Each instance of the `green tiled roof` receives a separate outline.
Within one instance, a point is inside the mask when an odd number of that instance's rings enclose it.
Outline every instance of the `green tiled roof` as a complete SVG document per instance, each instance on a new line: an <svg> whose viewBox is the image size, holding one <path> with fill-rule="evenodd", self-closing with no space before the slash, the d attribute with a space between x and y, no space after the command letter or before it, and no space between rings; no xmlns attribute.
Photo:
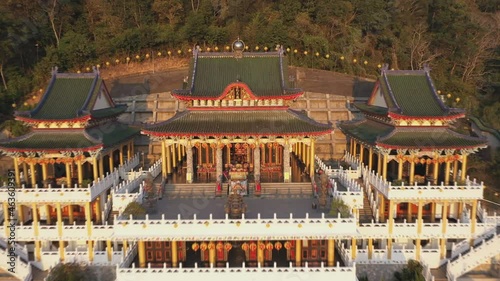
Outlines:
<svg viewBox="0 0 500 281"><path fill-rule="evenodd" d="M198 54L192 61L190 76L188 82L188 87L191 90L180 90L174 91L175 94L193 97L216 97L220 96L226 87L230 84L238 81L247 84L254 94L261 97L289 95L301 91L298 89L287 89L287 79L282 72L280 53L259 54L245 53L242 58L236 58L230 53L217 54L215 53L208 54ZM287 68L286 60L283 60L283 68Z"/></svg>
<svg viewBox="0 0 500 281"><path fill-rule="evenodd" d="M85 130L79 129L62 131L58 130L53 130L35 131L19 138L9 140L0 144L0 149L11 150L39 150L58 151L82 149L98 146L108 147L117 144L130 138L139 133L140 129L129 127L124 124L117 122L111 122Z"/></svg>
<svg viewBox="0 0 500 281"><path fill-rule="evenodd" d="M351 122L342 122L338 125L341 130L344 134L349 135L365 143L369 144L374 145L377 139L386 135L392 131L394 127L381 123L365 119L361 121Z"/></svg>
<svg viewBox="0 0 500 281"><path fill-rule="evenodd" d="M463 135L446 128L398 128L384 138L379 139L378 144L383 146L396 147L428 149L475 147L487 146L487 140L475 137Z"/></svg>
<svg viewBox="0 0 500 281"><path fill-rule="evenodd" d="M119 143L123 141L132 137L140 132L140 129L133 127L129 127L128 125L117 122L110 122L99 126L87 129L87 133L93 138L98 140L103 143L104 147L108 147Z"/></svg>
<svg viewBox="0 0 500 281"><path fill-rule="evenodd" d="M387 102L387 96L392 96L396 102L400 112L400 114L408 116L443 116L448 115L448 110L439 100L433 88L427 72L423 71L390 71L383 74L382 79L386 78L387 89L381 88L389 92L384 94Z"/></svg>
<svg viewBox="0 0 500 281"><path fill-rule="evenodd" d="M73 150L76 148L84 149L98 145L100 143L86 137L82 130L77 130L70 132L65 132L63 133L53 130L45 132L33 132L19 138L9 140L8 142L0 143L0 149L4 148L7 150L31 150L29 149L37 150L37 149L57 151L66 150Z"/></svg>
<svg viewBox="0 0 500 281"><path fill-rule="evenodd" d="M310 135L325 134L332 131L331 125L319 123L300 113L290 110L258 111L193 111L189 110L177 114L167 121L149 126L143 129L143 134L154 135L229 135Z"/></svg>
<svg viewBox="0 0 500 281"><path fill-rule="evenodd" d="M106 108L102 109L96 110L91 111L91 116L94 118L103 118L117 115L122 113L126 111L127 107L128 106L124 105L120 104L121 105L115 105L115 107Z"/></svg>
<svg viewBox="0 0 500 281"><path fill-rule="evenodd" d="M388 109L384 107L383 107L368 105L364 103L354 103L355 107L356 107L362 111L379 115L387 115L388 111Z"/></svg>
<svg viewBox="0 0 500 281"><path fill-rule="evenodd" d="M73 75L71 76L64 76L55 78L42 99L40 103L31 113L30 118L37 119L46 119L50 120L67 119L71 119L79 117L79 111L85 108L84 107L91 90L94 91L92 87L97 76L88 76L90 75L80 76Z"/></svg>

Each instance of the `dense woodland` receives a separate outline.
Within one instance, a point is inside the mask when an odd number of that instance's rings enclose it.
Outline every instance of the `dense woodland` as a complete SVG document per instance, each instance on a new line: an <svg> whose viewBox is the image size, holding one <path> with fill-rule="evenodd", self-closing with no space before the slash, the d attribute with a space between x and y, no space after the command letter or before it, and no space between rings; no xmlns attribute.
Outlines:
<svg viewBox="0 0 500 281"><path fill-rule="evenodd" d="M197 44L203 49L222 50L239 36L253 50L264 51L274 49L278 43L287 48L290 64L325 69L363 76L376 77L380 64L387 63L394 69L417 69L429 63L438 88L451 105L465 108L491 126L500 129L500 52L499 43L500 7L497 0L246 0L5 0L0 2L0 73L2 78L0 96L0 120L11 117L14 103L21 104L26 95L46 84L51 67L73 71L109 61L113 64L118 59L142 57L146 54L157 55L161 51L165 54L171 50L171 56L189 56L187 49Z"/></svg>
<svg viewBox="0 0 500 281"><path fill-rule="evenodd" d="M99 64L106 67L125 62L127 57L133 60L151 59L155 56L189 57L189 49L198 44L203 50L223 50L240 36L251 50L265 51L274 49L277 44L283 45L291 65L324 69L373 78L378 74L380 65L387 63L394 69L420 69L425 63L431 66L436 86L450 106L463 107L493 128L500 129L500 5L498 0L89 0L2 0L0 4L0 121L11 119L13 110L25 109L24 102L38 89L45 87L52 66L58 66L61 71L84 71L91 66ZM500 152L497 157L486 162L478 158L471 159L471 171L492 184L500 179ZM9 128L13 136L23 134L26 130L10 120L0 126Z"/></svg>

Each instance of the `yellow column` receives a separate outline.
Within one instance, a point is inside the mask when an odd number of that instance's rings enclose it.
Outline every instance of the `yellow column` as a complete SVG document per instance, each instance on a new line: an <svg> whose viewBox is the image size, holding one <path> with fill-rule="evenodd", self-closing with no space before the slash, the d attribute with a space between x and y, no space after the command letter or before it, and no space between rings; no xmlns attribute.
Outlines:
<svg viewBox="0 0 500 281"><path fill-rule="evenodd" d="M110 151L109 154L109 172L112 173L115 169L115 160L113 155L113 151Z"/></svg>
<svg viewBox="0 0 500 281"><path fill-rule="evenodd" d="M368 259L371 260L373 255L373 240L374 239L370 238L368 240Z"/></svg>
<svg viewBox="0 0 500 281"><path fill-rule="evenodd" d="M398 180L402 180L403 170L403 159L399 159L398 162Z"/></svg>
<svg viewBox="0 0 500 281"><path fill-rule="evenodd" d="M128 245L127 240L123 240L122 243L122 247L123 247L122 249L125 254L128 250Z"/></svg>
<svg viewBox="0 0 500 281"><path fill-rule="evenodd" d="M29 180L28 177L28 169L27 164L25 161L21 164L23 165L23 170L24 180L27 185Z"/></svg>
<svg viewBox="0 0 500 281"><path fill-rule="evenodd" d="M434 202L429 203L431 204L431 223L434 223L435 222L436 210L436 203Z"/></svg>
<svg viewBox="0 0 500 281"><path fill-rule="evenodd" d="M110 262L112 261L113 253L113 249L112 245L111 240L107 239L109 240L106 240L106 244L108 260Z"/></svg>
<svg viewBox="0 0 500 281"><path fill-rule="evenodd" d="M372 171L373 165L373 149L370 145L369 149L368 154L369 155L368 164L369 171Z"/></svg>
<svg viewBox="0 0 500 281"><path fill-rule="evenodd" d="M58 233L61 238L63 236L62 221L62 216L61 203L56 203L57 221L57 223Z"/></svg>
<svg viewBox="0 0 500 281"><path fill-rule="evenodd" d="M351 247L351 256L352 260L355 260L357 255L357 243L356 238L352 238Z"/></svg>
<svg viewBox="0 0 500 281"><path fill-rule="evenodd" d="M377 153L377 174L380 175L382 174L382 157L381 153Z"/></svg>
<svg viewBox="0 0 500 281"><path fill-rule="evenodd" d="M68 204L68 212L69 220L69 224L73 224L74 223L74 219L73 206L71 203L69 206Z"/></svg>
<svg viewBox="0 0 500 281"><path fill-rule="evenodd" d="M172 253L171 261L172 259L172 267L178 267L178 249L177 240L176 242L175 240L171 242L172 251L171 255Z"/></svg>
<svg viewBox="0 0 500 281"><path fill-rule="evenodd" d="M264 164L266 163L266 156L265 158L266 152L265 153L266 149L266 143L264 143L262 148L261 149L261 163Z"/></svg>
<svg viewBox="0 0 500 281"><path fill-rule="evenodd" d="M393 216L394 212L395 202L392 201L394 200L389 200L389 212L388 216L389 230L389 234L393 234L394 222Z"/></svg>
<svg viewBox="0 0 500 281"><path fill-rule="evenodd" d="M33 203L32 206L32 215L33 221L34 235L37 236L39 235L39 231L38 226L39 222L38 217L38 212L36 203Z"/></svg>
<svg viewBox="0 0 500 281"><path fill-rule="evenodd" d="M167 174L171 174L172 172L172 163L170 150L170 146L166 144L165 145L166 162L167 166ZM201 151L200 149L199 155L200 155L199 159L201 159Z"/></svg>
<svg viewBox="0 0 500 281"><path fill-rule="evenodd" d="M37 240L35 240L35 258L37 262L40 262L41 260L41 241Z"/></svg>
<svg viewBox="0 0 500 281"><path fill-rule="evenodd" d="M450 179L450 163L447 159L445 165L445 185L451 184L449 183Z"/></svg>
<svg viewBox="0 0 500 281"><path fill-rule="evenodd" d="M435 162L433 168L434 184L438 184L438 178L439 164L438 159L440 154L436 153L434 155Z"/></svg>
<svg viewBox="0 0 500 281"><path fill-rule="evenodd" d="M172 144L171 150L172 156L172 162L173 168L176 168L177 167L176 150L176 144L174 144L176 143Z"/></svg>
<svg viewBox="0 0 500 281"><path fill-rule="evenodd" d="M7 202L3 202L3 209L4 221L5 237L10 237L10 233L9 228L8 228L10 224L9 219L9 209L8 204Z"/></svg>
<svg viewBox="0 0 500 281"><path fill-rule="evenodd" d="M477 213L477 200L473 200L472 202L471 217L471 233L474 237L474 235L476 231L476 227L477 217L476 219Z"/></svg>
<svg viewBox="0 0 500 281"><path fill-rule="evenodd" d="M464 154L462 159L462 167L461 171L462 170L460 179L463 181L466 179L467 169L467 154Z"/></svg>
<svg viewBox="0 0 500 281"><path fill-rule="evenodd" d="M20 175L18 159L19 158L15 157L13 158L14 164L15 176L16 186L20 187L21 185Z"/></svg>
<svg viewBox="0 0 500 281"><path fill-rule="evenodd" d="M230 148L228 144L226 147L226 155L227 159L226 163L231 163L230 158L231 157L230 152Z"/></svg>
<svg viewBox="0 0 500 281"><path fill-rule="evenodd" d="M263 268L264 264L264 249L262 249L262 245L264 245L264 242L260 241L258 241L257 254L257 260L261 267L262 266Z"/></svg>
<svg viewBox="0 0 500 281"><path fill-rule="evenodd" d="M97 158L95 157L91 160L93 161L92 165L93 171L93 179L96 180L97 180L99 176L98 171Z"/></svg>
<svg viewBox="0 0 500 281"><path fill-rule="evenodd" d="M383 162L382 167L383 171L383 175L382 175L384 180L387 180L387 171L388 159L388 155L384 153L383 158Z"/></svg>
<svg viewBox="0 0 500 281"><path fill-rule="evenodd" d="M177 144L177 153L178 159L176 159L180 162L182 158L181 148L181 144Z"/></svg>
<svg viewBox="0 0 500 281"><path fill-rule="evenodd" d="M49 225L53 224L52 223L50 213L50 205L48 204L46 205L45 206L46 210L45 210L47 215L46 218L46 223Z"/></svg>
<svg viewBox="0 0 500 281"><path fill-rule="evenodd" d="M127 145L127 158L129 162L132 157L131 143L130 141Z"/></svg>
<svg viewBox="0 0 500 281"><path fill-rule="evenodd" d="M310 152L310 174L311 178L313 178L315 173L315 161L314 156L315 158L315 141L312 137L311 139Z"/></svg>
<svg viewBox="0 0 500 281"><path fill-rule="evenodd" d="M379 220L380 222L384 222L385 220L385 199L384 195L380 193L379 196L380 196L379 213Z"/></svg>
<svg viewBox="0 0 500 281"><path fill-rule="evenodd" d="M360 152L359 159L361 163L364 163L364 147L360 142Z"/></svg>
<svg viewBox="0 0 500 281"><path fill-rule="evenodd" d="M18 212L19 222L23 223L24 224L25 219L23 210L23 206L24 205L20 204L18 206ZM5 207L4 206L4 210L5 212ZM5 219L5 215L4 214L4 219ZM5 214L7 213L3 213ZM7 237L9 237L8 235Z"/></svg>
<svg viewBox="0 0 500 281"><path fill-rule="evenodd" d="M103 156L101 153L99 156L99 176L102 177L104 176L104 167Z"/></svg>
<svg viewBox="0 0 500 281"><path fill-rule="evenodd" d="M88 256L89 262L93 262L94 258L94 244L93 240L88 240Z"/></svg>
<svg viewBox="0 0 500 281"><path fill-rule="evenodd" d="M463 202L459 201L458 203L457 201L458 218L460 219L461 217L462 212L463 214Z"/></svg>
<svg viewBox="0 0 500 281"><path fill-rule="evenodd" d="M446 256L446 239L440 239L440 259L444 259Z"/></svg>
<svg viewBox="0 0 500 281"><path fill-rule="evenodd" d="M71 168L70 163L66 163L66 177L67 187L72 187L71 178Z"/></svg>
<svg viewBox="0 0 500 281"><path fill-rule="evenodd" d="M166 158L166 145L164 140L162 140L161 143L161 147L162 171L162 177L165 178L167 177L167 162L168 160Z"/></svg>
<svg viewBox="0 0 500 281"><path fill-rule="evenodd" d="M120 145L119 152L119 159L120 165L123 165L124 161L123 152L123 145Z"/></svg>
<svg viewBox="0 0 500 281"><path fill-rule="evenodd" d="M412 156L410 164L410 171L409 176L410 176L409 180L409 184L412 185L414 184L415 165L414 159Z"/></svg>
<svg viewBox="0 0 500 281"><path fill-rule="evenodd" d="M78 179L78 185L81 185L83 181L82 165L81 160L78 160L77 163Z"/></svg>
<svg viewBox="0 0 500 281"><path fill-rule="evenodd" d="M444 201L443 203L442 210L442 233L445 234L446 234L447 222L448 222L447 217L448 205L448 201Z"/></svg>
<svg viewBox="0 0 500 281"><path fill-rule="evenodd" d="M417 261L420 261L421 251L421 240L422 239L418 238L416 240L416 257L415 257Z"/></svg>
<svg viewBox="0 0 500 281"><path fill-rule="evenodd" d="M356 156L357 152L357 143L355 139L353 139L353 151L352 156Z"/></svg>
<svg viewBox="0 0 500 281"><path fill-rule="evenodd" d="M300 143L296 143L296 154L299 159L301 159L301 148L302 144Z"/></svg>
<svg viewBox="0 0 500 281"><path fill-rule="evenodd" d="M139 267L142 268L146 267L146 259L145 242L143 241L138 241L138 249L139 263Z"/></svg>
<svg viewBox="0 0 500 281"><path fill-rule="evenodd" d="M85 205L85 213L86 225L88 233L88 236L91 236L92 231L91 218L91 204L90 202L86 202Z"/></svg>
<svg viewBox="0 0 500 281"><path fill-rule="evenodd" d="M457 177L458 171L458 161L456 160L454 160L453 167L453 181L457 181L458 179L458 175Z"/></svg>
<svg viewBox="0 0 500 281"><path fill-rule="evenodd" d="M101 224L102 222L102 210L101 206L100 197L97 197L96 201L94 201L96 213L96 220L97 224Z"/></svg>
<svg viewBox="0 0 500 281"><path fill-rule="evenodd" d="M392 258L392 238L388 238L390 239L387 239L387 257L390 261Z"/></svg>
<svg viewBox="0 0 500 281"><path fill-rule="evenodd" d="M216 253L215 244L213 242L209 242L209 264L214 265L212 266L216 267Z"/></svg>
<svg viewBox="0 0 500 281"><path fill-rule="evenodd" d="M422 215L423 211L423 202L424 201L420 200L418 202L418 208L417 221L417 233L420 234L422 233L423 221Z"/></svg>
<svg viewBox="0 0 500 281"><path fill-rule="evenodd" d="M34 189L36 182L36 178L35 167L33 162L30 163L31 177L31 183Z"/></svg>
<svg viewBox="0 0 500 281"><path fill-rule="evenodd" d="M60 261L64 262L65 258L65 244L63 240L59 240L59 251Z"/></svg>
<svg viewBox="0 0 500 281"><path fill-rule="evenodd" d="M410 202L408 202L407 205L407 223L412 222L412 217L413 213L411 212L413 212L412 208L413 210L413 204Z"/></svg>
<svg viewBox="0 0 500 281"><path fill-rule="evenodd" d="M43 163L41 164L42 168L42 180L44 180L44 182L47 178L47 164L45 163Z"/></svg>
<svg viewBox="0 0 500 281"><path fill-rule="evenodd" d="M301 263L302 247L302 240L298 239L300 240L296 240L295 245L296 250L295 253L295 263L297 267L301 267L302 261Z"/></svg>
<svg viewBox="0 0 500 281"><path fill-rule="evenodd" d="M334 265L335 260L334 259L335 250L334 247L334 239L328 239L328 255L327 264L329 267L333 267Z"/></svg>

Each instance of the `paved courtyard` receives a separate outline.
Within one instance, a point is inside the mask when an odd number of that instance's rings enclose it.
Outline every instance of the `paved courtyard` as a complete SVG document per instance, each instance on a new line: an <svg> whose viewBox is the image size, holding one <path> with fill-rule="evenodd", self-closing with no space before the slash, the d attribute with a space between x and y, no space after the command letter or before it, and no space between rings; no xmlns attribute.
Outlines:
<svg viewBox="0 0 500 281"><path fill-rule="evenodd" d="M259 197L248 198L244 197L244 201L247 205L247 210L245 214L245 218L257 218L260 212L261 218L273 218L275 213L277 218L289 218L291 212L294 218L305 218L307 212L311 218L320 218L324 212L326 217L328 217L329 209L313 209L312 205L315 199L309 198L257 198ZM152 219L160 219L164 213L165 219L176 219L179 213L183 219L192 218L195 213L198 219L208 219L212 213L212 219L221 219L225 218L224 206L227 200L226 196L221 198L193 198L189 199L185 198L167 199L159 200L155 212L150 212L149 217Z"/></svg>

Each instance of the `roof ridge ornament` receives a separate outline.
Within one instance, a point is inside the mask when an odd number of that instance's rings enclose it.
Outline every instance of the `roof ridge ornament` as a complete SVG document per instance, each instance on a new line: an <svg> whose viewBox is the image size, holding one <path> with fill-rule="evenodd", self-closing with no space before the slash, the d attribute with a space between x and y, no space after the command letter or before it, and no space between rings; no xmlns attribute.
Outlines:
<svg viewBox="0 0 500 281"><path fill-rule="evenodd" d="M245 49L245 45L243 41L238 37L239 38L235 41L234 41L232 45L232 49L234 53L234 57L237 58L242 58L243 56L243 52Z"/></svg>

